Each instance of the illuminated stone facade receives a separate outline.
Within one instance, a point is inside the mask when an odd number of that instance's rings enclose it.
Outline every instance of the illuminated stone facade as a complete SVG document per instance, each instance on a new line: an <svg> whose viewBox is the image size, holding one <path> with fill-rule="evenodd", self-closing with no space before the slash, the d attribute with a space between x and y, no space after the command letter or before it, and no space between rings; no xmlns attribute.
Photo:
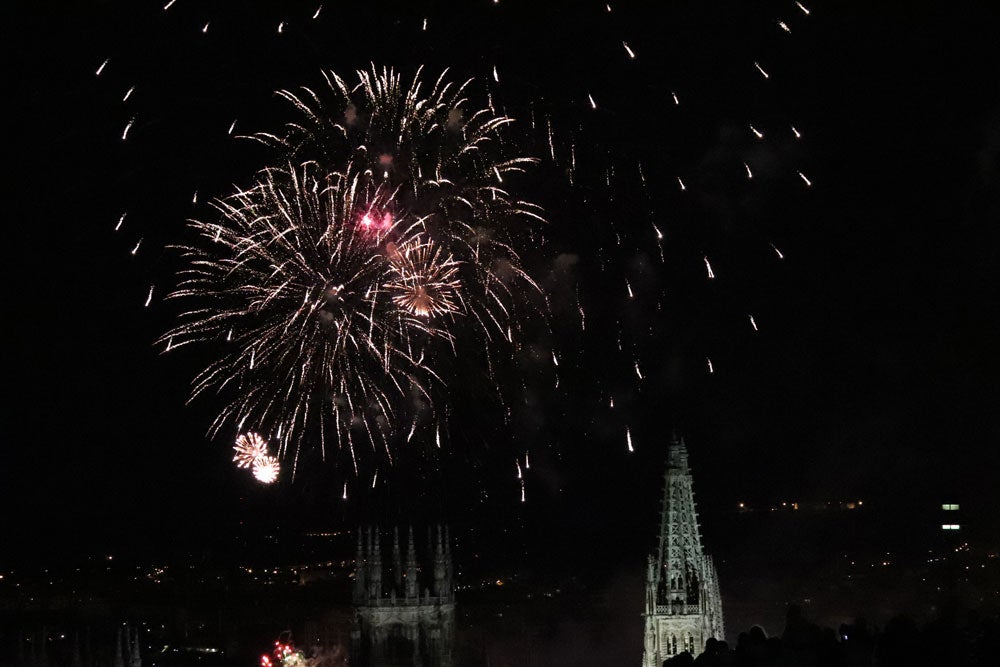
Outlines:
<svg viewBox="0 0 1000 667"><path fill-rule="evenodd" d="M704 651L705 643L710 637L724 639L724 632L721 597L715 568L710 556L703 553L692 488L692 478L688 465L688 454L683 440L675 437L669 445L657 552L648 557L647 573L643 667L660 667L664 661L684 651L696 656Z"/></svg>
<svg viewBox="0 0 1000 667"><path fill-rule="evenodd" d="M452 667L455 620L454 578L448 529L437 526L436 534L428 529L424 557L418 559L413 530L409 529L405 560L402 555L398 529L394 529L390 557L383 561L382 537L378 528L359 530L354 584L355 628L352 634L352 665L367 665L373 667Z"/></svg>

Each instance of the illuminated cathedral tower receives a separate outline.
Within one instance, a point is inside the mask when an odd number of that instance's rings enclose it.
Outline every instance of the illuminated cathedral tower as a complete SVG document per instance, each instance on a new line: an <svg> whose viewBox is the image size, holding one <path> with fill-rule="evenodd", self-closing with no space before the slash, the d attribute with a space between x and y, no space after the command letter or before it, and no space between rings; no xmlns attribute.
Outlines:
<svg viewBox="0 0 1000 667"><path fill-rule="evenodd" d="M437 526L436 534L429 527L422 559L418 557L412 526L409 530L404 555L398 528L392 534L391 558L383 559L383 537L379 528L359 530L354 585L355 628L352 632L352 665L376 667L452 667L455 624L454 578L448 527Z"/></svg>
<svg viewBox="0 0 1000 667"><path fill-rule="evenodd" d="M704 650L705 642L711 637L724 639L722 607L716 571L710 556L703 553L692 488L692 478L688 465L687 451L683 441L674 436L668 447L668 457L657 551L648 558L647 573L643 667L660 667L665 660L686 650L695 657Z"/></svg>

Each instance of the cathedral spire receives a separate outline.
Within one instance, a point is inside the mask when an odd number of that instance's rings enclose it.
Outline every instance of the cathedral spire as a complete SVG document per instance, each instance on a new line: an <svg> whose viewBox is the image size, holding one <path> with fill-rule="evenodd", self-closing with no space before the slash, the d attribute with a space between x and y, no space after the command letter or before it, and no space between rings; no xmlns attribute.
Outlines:
<svg viewBox="0 0 1000 667"><path fill-rule="evenodd" d="M402 593L403 583L403 571L401 553L399 539L399 533L398 526L394 526L392 563L394 590L398 593Z"/></svg>
<svg viewBox="0 0 1000 667"><path fill-rule="evenodd" d="M663 579L663 571L669 567L672 571L671 577L665 579L668 590L673 591L676 598L685 587L688 578L685 563L701 559L702 547L692 487L692 479L688 463L688 454L684 439L675 433L668 445L667 464L665 474L658 549L658 575Z"/></svg>
<svg viewBox="0 0 1000 667"><path fill-rule="evenodd" d="M447 594L446 567L443 545L443 531L442 526L438 523L436 534L437 539L434 554L434 595L440 597Z"/></svg>
<svg viewBox="0 0 1000 667"><path fill-rule="evenodd" d="M419 597L419 592L417 568L417 560L414 539L413 528L411 524L409 530L406 569L406 597L411 599Z"/></svg>
<svg viewBox="0 0 1000 667"><path fill-rule="evenodd" d="M688 455L685 440L674 431L670 442L668 445L668 470L673 469L679 470L688 473Z"/></svg>
<svg viewBox="0 0 1000 667"><path fill-rule="evenodd" d="M121 626L118 626L115 644L115 651L112 665L115 667L124 667L123 653L122 650L123 639ZM44 639L41 645L44 650L45 644Z"/></svg>
<svg viewBox="0 0 1000 667"><path fill-rule="evenodd" d="M695 656L702 651L708 637L723 638L722 612L715 569L711 559L703 553L687 450L684 439L673 432L668 447L657 549L647 562L645 667L654 667L685 649Z"/></svg>
<svg viewBox="0 0 1000 667"><path fill-rule="evenodd" d="M445 550L446 569L445 590L452 596L454 589L454 566L451 551L450 528L447 524L445 527L445 540L444 544Z"/></svg>
<svg viewBox="0 0 1000 667"><path fill-rule="evenodd" d="M372 598L381 598L382 594L382 564L380 546L380 530L377 525L374 529L372 539L372 549L370 553L370 570L369 574L370 582L370 589L369 596Z"/></svg>
<svg viewBox="0 0 1000 667"><path fill-rule="evenodd" d="M142 667L141 652L141 648L138 628L136 628L132 634L129 643L130 652L129 657L129 667ZM126 632L128 632L128 628L126 626Z"/></svg>
<svg viewBox="0 0 1000 667"><path fill-rule="evenodd" d="M365 549L364 538L364 531L359 526L357 536L357 541L355 565L354 598L356 603L362 600L367 596L366 561L367 553Z"/></svg>

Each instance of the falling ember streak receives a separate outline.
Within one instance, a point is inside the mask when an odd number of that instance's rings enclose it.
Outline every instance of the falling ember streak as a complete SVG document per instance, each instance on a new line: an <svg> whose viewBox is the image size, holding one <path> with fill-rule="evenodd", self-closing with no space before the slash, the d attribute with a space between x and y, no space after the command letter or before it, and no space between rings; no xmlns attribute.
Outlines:
<svg viewBox="0 0 1000 667"><path fill-rule="evenodd" d="M516 460L515 462L517 473L517 479L523 479L523 475L521 466L519 460Z"/></svg>
<svg viewBox="0 0 1000 667"><path fill-rule="evenodd" d="M812 186L812 182L800 171L799 170L798 174L802 180L803 180L807 187L811 187Z"/></svg>
<svg viewBox="0 0 1000 667"><path fill-rule="evenodd" d="M685 185L680 177L676 177L679 184L681 191L685 191L686 189Z"/></svg>
<svg viewBox="0 0 1000 667"><path fill-rule="evenodd" d="M196 204L197 203L198 195L198 190L194 191L192 198L192 204Z"/></svg>
<svg viewBox="0 0 1000 667"><path fill-rule="evenodd" d="M609 407L610 409L614 409L615 405L613 396L612 395L609 399Z"/></svg>
<svg viewBox="0 0 1000 667"><path fill-rule="evenodd" d="M752 327L754 331L758 331L759 330L753 315L749 315L749 320Z"/></svg>
<svg viewBox="0 0 1000 667"><path fill-rule="evenodd" d="M636 58L636 54L635 53L630 47L627 42L623 41L622 43L630 59L634 59Z"/></svg>
<svg viewBox="0 0 1000 667"><path fill-rule="evenodd" d="M795 3L798 7L805 15L809 15L811 13L810 10L803 5L799 1L795 1L797 2Z"/></svg>
<svg viewBox="0 0 1000 667"><path fill-rule="evenodd" d="M749 166L745 161L744 164L746 171L747 176L748 180L753 178L753 174L750 167Z"/></svg>
<svg viewBox="0 0 1000 667"><path fill-rule="evenodd" d="M522 503L526 502L525 490L525 486L523 482L522 481L521 488L521 501Z"/></svg>
<svg viewBox="0 0 1000 667"><path fill-rule="evenodd" d="M757 61L754 61L754 65L756 69L760 72L765 79L769 79L769 75L761 66Z"/></svg>
<svg viewBox="0 0 1000 667"><path fill-rule="evenodd" d="M105 68L108 64L110 60L109 58L103 61L97 69L94 75L100 77L102 73Z"/></svg>
<svg viewBox="0 0 1000 667"><path fill-rule="evenodd" d="M122 226L127 214L128 213L123 213L120 217L118 222L114 228L114 231L119 231Z"/></svg>
<svg viewBox="0 0 1000 667"><path fill-rule="evenodd" d="M378 477L378 470L377 468L373 476L372 487L370 488L374 489L376 486L377 481Z"/></svg>
<svg viewBox="0 0 1000 667"><path fill-rule="evenodd" d="M791 126L792 131L794 134L796 139L802 138L801 137L801 133L793 126Z"/></svg>
<svg viewBox="0 0 1000 667"><path fill-rule="evenodd" d="M142 242L142 238L139 239L139 240L131 251L132 256L136 255Z"/></svg>
<svg viewBox="0 0 1000 667"><path fill-rule="evenodd" d="M596 102L592 95L593 94L588 93L588 99L591 106L591 108L596 110L597 108Z"/></svg>
<svg viewBox="0 0 1000 667"><path fill-rule="evenodd" d="M764 135L751 124L749 126L754 135L758 138L756 139L762 139Z"/></svg>
<svg viewBox="0 0 1000 667"><path fill-rule="evenodd" d="M146 299L144 305L144 307L149 307L150 304L152 300L154 290L154 286L152 285L151 285Z"/></svg>
<svg viewBox="0 0 1000 667"><path fill-rule="evenodd" d="M707 272L708 279L714 279L715 275L709 260L707 256L703 257Z"/></svg>
<svg viewBox="0 0 1000 667"><path fill-rule="evenodd" d="M201 31L203 34L207 34L210 24L210 22L206 22L202 28Z"/></svg>
<svg viewBox="0 0 1000 667"><path fill-rule="evenodd" d="M318 19L323 8L323 4L320 4L313 15L312 14L312 19Z"/></svg>
<svg viewBox="0 0 1000 667"><path fill-rule="evenodd" d="M674 91L671 91L671 95L674 102L675 106L679 106L679 99L677 95Z"/></svg>
<svg viewBox="0 0 1000 667"><path fill-rule="evenodd" d="M499 77L497 68L494 64L493 69L493 77L495 81L495 82L499 83Z"/></svg>
<svg viewBox="0 0 1000 667"><path fill-rule="evenodd" d="M770 245L778 257L778 258L783 260L784 259L784 255L772 242Z"/></svg>
<svg viewBox="0 0 1000 667"><path fill-rule="evenodd" d="M708 357L706 357L707 366L709 375L710 374L714 374L714 368L711 359Z"/></svg>
<svg viewBox="0 0 1000 667"><path fill-rule="evenodd" d="M284 30L285 22L284 23L283 21L279 23L277 30L278 34L282 34Z"/></svg>
<svg viewBox="0 0 1000 667"><path fill-rule="evenodd" d="M552 353L552 360L554 365L558 367L559 364L558 359L554 351Z"/></svg>
<svg viewBox="0 0 1000 667"><path fill-rule="evenodd" d="M551 117L548 117L547 120L548 142L549 143L550 153L551 158L554 163L556 159L554 143L554 138Z"/></svg>
<svg viewBox="0 0 1000 667"><path fill-rule="evenodd" d="M124 142L127 138L128 133L132 126L134 122L134 117L126 125L121 136L121 138Z"/></svg>
<svg viewBox="0 0 1000 667"><path fill-rule="evenodd" d="M610 4L606 4L606 11L609 13L613 12L612 11Z"/></svg>
<svg viewBox="0 0 1000 667"><path fill-rule="evenodd" d="M787 33L791 33L791 31L788 25L783 21L778 21L778 25L781 29Z"/></svg>
<svg viewBox="0 0 1000 667"><path fill-rule="evenodd" d="M165 11L169 10L172 5L177 1L175 0L169 0L163 7L163 11Z"/></svg>
<svg viewBox="0 0 1000 667"><path fill-rule="evenodd" d="M436 429L435 440L437 448L441 449L440 431L440 427L439 425Z"/></svg>
<svg viewBox="0 0 1000 667"><path fill-rule="evenodd" d="M423 24L422 29L423 31L427 31L428 23L428 19L426 18L423 19Z"/></svg>
<svg viewBox="0 0 1000 667"><path fill-rule="evenodd" d="M656 234L658 240L662 240L664 238L662 233L660 229L657 227L655 223L651 223L654 230Z"/></svg>
<svg viewBox="0 0 1000 667"><path fill-rule="evenodd" d="M122 99L122 102L126 102L135 90L135 86L132 86L127 90Z"/></svg>
<svg viewBox="0 0 1000 667"><path fill-rule="evenodd" d="M634 449L631 436L630 430L627 426L626 431L626 436L627 448L628 452L633 453Z"/></svg>
<svg viewBox="0 0 1000 667"><path fill-rule="evenodd" d="M634 365L635 371L637 376L639 380L643 380L644 379L639 365L637 361L636 361Z"/></svg>
<svg viewBox="0 0 1000 667"><path fill-rule="evenodd" d="M235 118L228 129L228 133L230 136L234 132L237 121Z"/></svg>
<svg viewBox="0 0 1000 667"><path fill-rule="evenodd" d="M630 298L634 298L634 294L629 282L630 281L626 281L627 292L629 297Z"/></svg>
<svg viewBox="0 0 1000 667"><path fill-rule="evenodd" d="M530 462L529 453L527 450L525 453L525 469L530 469Z"/></svg>
<svg viewBox="0 0 1000 667"><path fill-rule="evenodd" d="M345 480L343 487L342 499L346 500L348 499L347 488L347 483Z"/></svg>

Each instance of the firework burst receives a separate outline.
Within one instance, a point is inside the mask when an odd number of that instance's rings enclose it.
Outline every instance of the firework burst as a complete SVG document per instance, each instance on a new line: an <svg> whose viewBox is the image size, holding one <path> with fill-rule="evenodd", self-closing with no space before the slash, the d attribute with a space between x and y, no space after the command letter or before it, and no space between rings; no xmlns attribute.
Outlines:
<svg viewBox="0 0 1000 667"><path fill-rule="evenodd" d="M459 312L460 292L461 284L457 277L459 266L450 256L442 257L442 251L432 242L418 237L401 248L390 242L387 246L387 254L395 274L392 281L385 285L395 305L409 314L425 318L448 315Z"/></svg>
<svg viewBox="0 0 1000 667"><path fill-rule="evenodd" d="M276 456L266 455L256 460L253 465L252 472L255 479L264 484L271 484L277 481L280 471L280 462Z"/></svg>
<svg viewBox="0 0 1000 667"><path fill-rule="evenodd" d="M196 239L181 248L184 261L179 286L170 296L183 304L179 323L160 338L173 348L194 342L216 344L222 353L194 380L193 397L214 390L229 399L210 428L213 435L225 428L258 428L276 434L279 457L315 442L325 457L330 441L349 452L357 472L359 439L390 462L399 424L438 423L435 401L448 384L436 366L442 354L455 354L460 340L469 339L489 355L509 349L529 292L540 290L523 269L515 247L541 217L539 208L512 195L503 180L535 161L524 157L505 158L500 130L511 121L487 108L467 109L466 85L454 86L442 76L424 97L419 72L407 89L393 71L358 72L359 83L351 88L333 73L327 75L329 101L316 92L283 93L305 116L305 122L290 124L285 135L260 134L253 137L281 150L288 166L262 170L252 185L214 203L215 218L189 222ZM265 455L250 461L254 444L248 435L235 460L269 476L278 463Z"/></svg>
<svg viewBox="0 0 1000 667"><path fill-rule="evenodd" d="M268 455L268 446L267 441L257 433L251 432L250 433L242 434L237 437L234 447L234 455L233 460L239 468L249 468L255 465L257 461Z"/></svg>

